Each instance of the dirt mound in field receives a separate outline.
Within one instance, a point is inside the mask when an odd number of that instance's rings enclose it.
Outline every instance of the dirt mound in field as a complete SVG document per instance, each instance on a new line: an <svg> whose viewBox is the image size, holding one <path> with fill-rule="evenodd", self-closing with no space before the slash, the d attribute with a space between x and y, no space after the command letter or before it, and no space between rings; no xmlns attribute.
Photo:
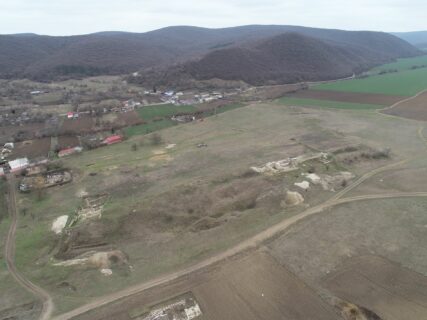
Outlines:
<svg viewBox="0 0 427 320"><path fill-rule="evenodd" d="M346 302L340 302L337 307L341 310L341 314L345 320L382 320L382 318L380 317L375 313L363 307L358 306L354 304Z"/></svg>
<svg viewBox="0 0 427 320"><path fill-rule="evenodd" d="M304 200L303 196L299 193L297 192L287 191L286 194L285 198L284 203L286 206L296 206L301 204L305 201Z"/></svg>
<svg viewBox="0 0 427 320"><path fill-rule="evenodd" d="M113 250L115 251L105 252L98 252L94 254L88 258L88 264L93 267L95 267L99 269L108 269L112 267L113 266L117 266L124 265L128 264L128 258L123 252L118 250Z"/></svg>

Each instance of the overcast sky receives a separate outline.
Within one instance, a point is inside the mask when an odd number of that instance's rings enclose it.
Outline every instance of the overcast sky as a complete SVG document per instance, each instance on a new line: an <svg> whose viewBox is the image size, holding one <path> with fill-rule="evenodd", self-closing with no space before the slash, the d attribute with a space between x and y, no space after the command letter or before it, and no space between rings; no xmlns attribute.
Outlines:
<svg viewBox="0 0 427 320"><path fill-rule="evenodd" d="M84 34L101 31L123 31L142 32L173 25L190 25L215 28L251 24L283 24L355 30L404 31L427 30L427 0L258 0L0 0L0 33L4 34L29 32L38 34L59 35Z"/></svg>

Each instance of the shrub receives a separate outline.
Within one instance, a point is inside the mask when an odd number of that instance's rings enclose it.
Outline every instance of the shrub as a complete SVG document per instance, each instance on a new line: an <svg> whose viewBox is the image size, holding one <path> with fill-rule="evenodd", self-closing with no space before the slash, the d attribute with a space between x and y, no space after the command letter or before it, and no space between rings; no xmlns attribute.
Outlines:
<svg viewBox="0 0 427 320"><path fill-rule="evenodd" d="M156 145L160 145L162 142L162 137L159 133L155 133L150 136L151 144L155 146Z"/></svg>

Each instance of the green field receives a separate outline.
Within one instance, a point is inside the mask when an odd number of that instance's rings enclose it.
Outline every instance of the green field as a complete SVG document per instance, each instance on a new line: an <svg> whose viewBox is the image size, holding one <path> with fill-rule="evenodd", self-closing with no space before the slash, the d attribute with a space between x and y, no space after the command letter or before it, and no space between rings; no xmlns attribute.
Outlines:
<svg viewBox="0 0 427 320"><path fill-rule="evenodd" d="M344 102L333 101L323 100L310 99L296 98L291 98L286 97L279 99L279 102L286 105L302 106L315 107L322 107L338 109L346 109L363 110L367 110L378 109L383 108L383 106L367 104L350 103Z"/></svg>
<svg viewBox="0 0 427 320"><path fill-rule="evenodd" d="M388 64L383 65L372 69L372 72L380 72L386 70L399 70L397 71L409 70L413 67L416 66L420 66L427 65L427 55L422 56L413 58L399 59L395 62Z"/></svg>
<svg viewBox="0 0 427 320"><path fill-rule="evenodd" d="M10 275L7 269L6 262L2 254L0 254L0 316L3 310L26 303L31 303L33 300L33 296L20 286ZM2 249L3 251L3 246L10 224L10 220L8 216L6 200L5 194L6 190L6 183L0 178L0 241L2 244Z"/></svg>
<svg viewBox="0 0 427 320"><path fill-rule="evenodd" d="M142 118L149 122L139 125L126 128L124 129L126 136L130 137L138 135L142 135L174 126L178 124L178 123L171 120L170 117L176 114L183 113L193 113L198 110L193 106L158 105L158 106L145 107L138 110L138 112ZM229 111L246 105L242 103L236 103L234 104L229 104L221 107L216 110L212 109L203 112L203 116L207 117Z"/></svg>
<svg viewBox="0 0 427 320"><path fill-rule="evenodd" d="M176 125L177 125L177 123L169 119L163 119L158 121L154 121L147 123L139 125L126 128L125 131L126 136L130 137L132 136L148 134L149 133L163 129Z"/></svg>
<svg viewBox="0 0 427 320"><path fill-rule="evenodd" d="M178 106L171 104L167 104L163 105L153 106L148 106L138 109L138 112L141 118L145 121L149 121L158 118L170 117L177 114L184 113L192 113L198 110L194 106L188 105Z"/></svg>
<svg viewBox="0 0 427 320"><path fill-rule="evenodd" d="M370 93L405 96L412 96L426 89L427 87L427 68L412 70L405 69L405 67L418 64L421 61L427 60L426 56L411 59L407 59L396 62L395 66L403 71L372 76L366 78L342 81L333 83L323 84L313 87L317 90L328 90L348 92ZM389 68L394 64L390 64L387 68Z"/></svg>

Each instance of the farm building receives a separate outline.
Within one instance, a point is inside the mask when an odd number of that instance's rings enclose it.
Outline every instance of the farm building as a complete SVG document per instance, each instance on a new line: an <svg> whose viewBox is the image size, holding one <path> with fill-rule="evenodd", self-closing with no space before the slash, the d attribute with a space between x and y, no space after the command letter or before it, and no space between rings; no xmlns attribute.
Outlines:
<svg viewBox="0 0 427 320"><path fill-rule="evenodd" d="M109 145L122 142L123 141L123 137L120 135L112 135L114 136L110 136L104 139L102 142L103 145Z"/></svg>
<svg viewBox="0 0 427 320"><path fill-rule="evenodd" d="M79 113L75 112L68 112L67 114L67 118L70 119L77 119L79 117Z"/></svg>
<svg viewBox="0 0 427 320"><path fill-rule="evenodd" d="M68 156L73 154L82 152L83 149L80 147L75 147L73 148L69 148L61 150L58 153L58 157L63 157Z"/></svg>
<svg viewBox="0 0 427 320"><path fill-rule="evenodd" d="M16 172L20 170L26 169L29 165L29 160L26 158L22 158L14 160L8 162L11 172Z"/></svg>

